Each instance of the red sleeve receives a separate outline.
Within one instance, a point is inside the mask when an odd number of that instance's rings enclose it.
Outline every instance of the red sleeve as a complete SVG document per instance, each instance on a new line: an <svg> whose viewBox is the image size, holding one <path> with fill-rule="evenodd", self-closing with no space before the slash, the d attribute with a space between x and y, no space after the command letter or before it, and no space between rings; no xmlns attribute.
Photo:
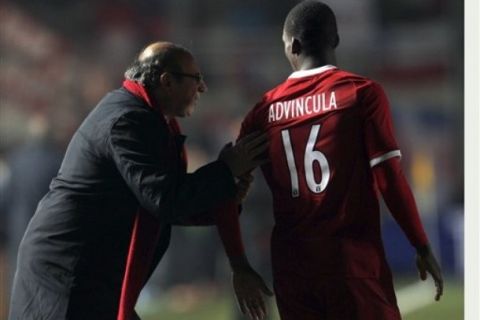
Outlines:
<svg viewBox="0 0 480 320"><path fill-rule="evenodd" d="M374 167L373 171L376 183L383 197L386 204L392 215L404 232L412 245L417 248L424 245L428 244L428 239L423 228L415 201L413 195L401 168L399 158L392 158Z"/></svg>
<svg viewBox="0 0 480 320"><path fill-rule="evenodd" d="M228 257L237 257L244 254L245 252L241 235L238 207L233 201L229 201L216 208L214 212L217 228L226 253ZM252 131L251 127L252 119L251 112L242 123L241 129L237 140Z"/></svg>
<svg viewBox="0 0 480 320"><path fill-rule="evenodd" d="M364 110L364 130L366 150L375 179L377 185L383 197L388 208L397 222L400 226L413 246L418 247L427 244L428 240L421 222L413 195L401 168L400 161L401 154L395 138L393 124L388 100L381 86L374 82L370 82L360 89L360 93Z"/></svg>
<svg viewBox="0 0 480 320"><path fill-rule="evenodd" d="M370 82L361 88L359 94L361 98L361 105L364 117L364 134L366 151L370 161L370 166L372 167L392 157L400 157L401 155L399 148L394 135L394 131L392 119L389 106L389 102L381 86L374 82Z"/></svg>

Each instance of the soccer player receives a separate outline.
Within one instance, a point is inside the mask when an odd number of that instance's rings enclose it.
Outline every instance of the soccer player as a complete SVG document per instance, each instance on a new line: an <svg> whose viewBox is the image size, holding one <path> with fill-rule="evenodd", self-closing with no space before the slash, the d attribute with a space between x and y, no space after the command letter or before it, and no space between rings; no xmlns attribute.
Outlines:
<svg viewBox="0 0 480 320"><path fill-rule="evenodd" d="M261 100L248 114L242 124L240 137L257 130L266 131L270 142L268 151L271 162L262 166L263 173L272 193L275 224L271 239L271 253L275 293L280 315L283 320L339 319L389 320L400 319L390 270L386 260L381 237L378 192L382 195L391 213L417 252L417 265L421 279L425 280L428 272L433 277L436 287L435 299L439 300L443 292L443 282L440 268L431 250L419 216L413 196L401 168L401 152L395 138L388 100L381 86L370 79L342 70L335 66L335 49L339 43L335 16L331 9L321 1L307 0L296 5L289 13L284 23L283 38L286 56L294 72L281 84L266 93ZM219 224L219 230L232 266L234 287L241 310L255 319L262 319L266 313L262 293L268 292L261 278L250 266L244 254L239 231L237 214L233 214Z"/></svg>

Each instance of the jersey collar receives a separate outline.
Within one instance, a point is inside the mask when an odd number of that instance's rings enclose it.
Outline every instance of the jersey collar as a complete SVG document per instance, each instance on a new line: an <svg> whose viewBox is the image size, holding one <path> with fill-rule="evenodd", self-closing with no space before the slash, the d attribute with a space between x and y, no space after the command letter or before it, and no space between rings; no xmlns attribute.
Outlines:
<svg viewBox="0 0 480 320"><path fill-rule="evenodd" d="M299 78L309 76L316 75L321 73L332 69L336 69L336 66L330 65L324 65L324 66L316 68L305 70L296 71L291 74L288 78Z"/></svg>

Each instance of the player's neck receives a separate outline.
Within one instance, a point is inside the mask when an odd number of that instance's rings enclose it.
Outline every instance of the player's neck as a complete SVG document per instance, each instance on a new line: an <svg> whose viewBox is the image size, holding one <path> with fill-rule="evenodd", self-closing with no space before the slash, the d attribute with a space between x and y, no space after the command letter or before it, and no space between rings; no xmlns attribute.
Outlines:
<svg viewBox="0 0 480 320"><path fill-rule="evenodd" d="M320 67L327 65L336 65L336 59L335 55L333 51L328 51L324 53L325 54L314 56L308 56L304 57L299 65L298 71L299 70L305 70L312 69Z"/></svg>

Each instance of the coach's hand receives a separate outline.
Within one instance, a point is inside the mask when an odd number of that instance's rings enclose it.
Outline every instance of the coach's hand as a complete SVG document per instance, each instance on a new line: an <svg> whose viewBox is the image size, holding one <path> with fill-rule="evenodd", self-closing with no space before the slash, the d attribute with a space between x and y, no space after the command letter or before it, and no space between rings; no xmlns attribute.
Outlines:
<svg viewBox="0 0 480 320"><path fill-rule="evenodd" d="M435 300L439 301L443 293L443 279L440 267L435 258L429 246L425 245L417 249L417 256L416 260L417 268L419 272L420 279L424 281L427 279L427 273L430 273L434 280L436 288Z"/></svg>
<svg viewBox="0 0 480 320"><path fill-rule="evenodd" d="M265 153L268 147L268 141L266 133L254 132L241 139L233 146L231 142L224 146L219 155L218 159L224 161L230 169L234 177L238 177L252 170L262 164L268 162L268 159Z"/></svg>

